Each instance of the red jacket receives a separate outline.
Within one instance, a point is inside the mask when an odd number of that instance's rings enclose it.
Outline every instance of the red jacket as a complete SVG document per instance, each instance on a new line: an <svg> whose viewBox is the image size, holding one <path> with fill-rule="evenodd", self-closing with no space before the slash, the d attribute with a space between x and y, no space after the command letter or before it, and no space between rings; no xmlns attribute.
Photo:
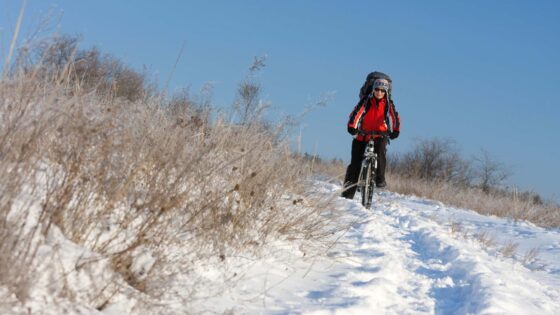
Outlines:
<svg viewBox="0 0 560 315"><path fill-rule="evenodd" d="M358 130L386 132L396 131L400 132L400 119L393 102L391 101L388 107L386 98L379 100L373 97L372 97L359 102L349 116L348 126L348 130L351 134L355 134ZM369 141L370 136L358 135L356 139L360 141Z"/></svg>

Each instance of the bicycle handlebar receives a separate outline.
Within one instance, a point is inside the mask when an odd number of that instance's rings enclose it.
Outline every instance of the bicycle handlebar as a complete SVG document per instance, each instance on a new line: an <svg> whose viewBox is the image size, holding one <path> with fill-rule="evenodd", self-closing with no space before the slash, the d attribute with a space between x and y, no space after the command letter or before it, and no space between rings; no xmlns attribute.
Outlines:
<svg viewBox="0 0 560 315"><path fill-rule="evenodd" d="M358 134L364 135L367 136L373 136L377 135L379 136L388 137L390 133L386 132L374 131L370 131L358 130Z"/></svg>

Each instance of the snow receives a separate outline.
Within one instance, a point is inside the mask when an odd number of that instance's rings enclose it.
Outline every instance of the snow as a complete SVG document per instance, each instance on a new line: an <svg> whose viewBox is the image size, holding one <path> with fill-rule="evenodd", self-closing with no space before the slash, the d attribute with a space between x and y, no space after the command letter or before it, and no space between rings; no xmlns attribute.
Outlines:
<svg viewBox="0 0 560 315"><path fill-rule="evenodd" d="M507 219L483 216L471 211L446 207L440 203L383 191L376 193L374 209L366 210L357 201L339 199L336 206L346 210L348 222L354 222L345 234L325 257L299 258L299 251L286 249L277 252L277 256L254 262L245 277L232 289L216 300L229 302L225 308L212 308L218 312L228 311L253 314L266 313L278 314L291 313L318 314L560 314L559 267L560 234L558 230L543 229L526 222L514 222ZM522 253L537 246L541 249L533 264L524 265ZM501 246L512 242L519 243L516 254L511 258L501 255ZM485 231L495 239L495 245L488 247L477 240L477 235ZM339 187L322 184L323 193L335 192ZM460 222L460 232L452 229L453 222Z"/></svg>
<svg viewBox="0 0 560 315"><path fill-rule="evenodd" d="M171 314L193 313L280 314L560 314L560 229L543 229L526 222L517 222L510 219L484 216L469 210L449 207L437 202L378 190L371 210L365 210L357 200L337 199L333 206L345 213L343 220L348 227L343 233L333 236L333 243L319 256L308 242L284 240L266 244L262 252L230 255L223 259L211 257L191 268L183 269L178 266L159 302ZM44 265L58 272L43 272L34 285L28 303L6 310L0 302L0 314L15 314L40 310L45 314L69 313L74 314L141 314L134 296L121 292L101 311L79 302L87 300L90 286L105 286L112 272L106 260L66 239L58 229L52 228L46 243L39 248L38 255L45 256ZM140 278L158 267L153 253L138 248L131 268ZM54 294L61 294L59 280L65 278L64 288L74 292L76 302L72 305L54 302ZM341 187L319 181L315 186L318 194L329 195L337 192ZM169 256L189 257L189 249L179 246L167 249ZM13 305L17 299L0 286L0 294ZM193 297L187 305L176 298L180 292ZM82 261L96 259L96 263L83 264L84 268L74 268ZM480 234L493 240L485 244L480 241ZM507 255L505 249L509 244L512 249Z"/></svg>

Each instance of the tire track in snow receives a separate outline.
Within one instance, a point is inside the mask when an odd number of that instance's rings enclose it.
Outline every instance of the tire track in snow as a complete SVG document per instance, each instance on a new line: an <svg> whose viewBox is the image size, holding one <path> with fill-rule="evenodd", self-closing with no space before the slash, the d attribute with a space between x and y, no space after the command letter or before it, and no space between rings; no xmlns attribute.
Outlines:
<svg viewBox="0 0 560 315"><path fill-rule="evenodd" d="M350 258L350 263L353 267L347 269L345 274L337 279L340 283L337 291L329 293L353 303L339 307L333 305L324 305L324 309L309 313L317 314L432 314L435 306L433 299L429 297L430 282L427 276L420 274L415 271L420 263L414 258L416 255L411 245L406 239L406 234L397 218L389 216L381 211L367 211L356 202L344 202L344 207L361 222L352 227L345 238L345 250L337 253L337 255Z"/></svg>
<svg viewBox="0 0 560 315"><path fill-rule="evenodd" d="M404 235L402 239L410 244L419 264L415 271L426 276L432 285L428 295L435 301L434 314L480 314L493 313L516 314L559 314L558 292L532 279L529 271L513 261L490 255L477 241L454 237L448 228L435 220L433 214L425 215L409 203L405 205L399 197L391 193L383 192L378 196L377 211L382 211L384 215L394 218ZM441 211L449 211L443 207Z"/></svg>
<svg viewBox="0 0 560 315"><path fill-rule="evenodd" d="M361 219L362 223L354 225L346 237L346 251L338 254L352 258L352 265L345 274L337 276L337 288L331 287L328 294L350 302L334 305L325 304L311 314L486 314L492 313L507 314L554 314L558 311L557 292L541 285L526 275L526 271L511 262L491 256L474 241L454 238L449 229L430 217L422 214L409 203L403 203L401 197L385 191L377 194L373 210L367 211L356 201L344 201L344 205L351 214Z"/></svg>
<svg viewBox="0 0 560 315"><path fill-rule="evenodd" d="M457 259L461 255L459 249L446 245L439 239L434 231L442 226L426 219L423 220L409 208L404 207L400 204L393 201L381 201L386 198L380 198L377 210L383 212L386 216L394 218L396 222L395 227L400 228L403 233L402 240L409 244L414 255L409 258L415 261L414 272L425 276L430 284L429 296L435 303L433 310L435 314L471 314L479 312L480 301L473 301L473 298L480 298L474 291L478 283L476 275L471 274L473 267L473 263L460 263ZM444 235L448 231L438 231Z"/></svg>

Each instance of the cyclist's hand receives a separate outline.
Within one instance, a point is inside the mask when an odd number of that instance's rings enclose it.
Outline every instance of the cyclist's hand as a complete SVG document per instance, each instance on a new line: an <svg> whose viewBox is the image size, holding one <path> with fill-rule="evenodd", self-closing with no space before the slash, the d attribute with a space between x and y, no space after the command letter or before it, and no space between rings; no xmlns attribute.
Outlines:
<svg viewBox="0 0 560 315"><path fill-rule="evenodd" d="M349 133L353 136L357 135L358 131L359 130L349 127L347 128Z"/></svg>
<svg viewBox="0 0 560 315"><path fill-rule="evenodd" d="M400 132L398 131L393 131L389 134L391 135L389 136L391 140L398 138Z"/></svg>

